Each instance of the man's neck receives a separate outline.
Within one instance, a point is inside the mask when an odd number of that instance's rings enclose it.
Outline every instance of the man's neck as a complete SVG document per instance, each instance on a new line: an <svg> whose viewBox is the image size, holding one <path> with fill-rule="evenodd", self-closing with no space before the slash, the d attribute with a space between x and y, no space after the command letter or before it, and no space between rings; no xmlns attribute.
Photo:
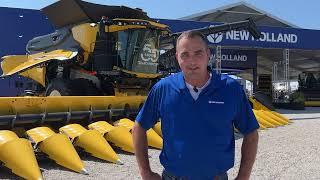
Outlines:
<svg viewBox="0 0 320 180"><path fill-rule="evenodd" d="M194 79L185 77L185 81L189 84L195 87L200 88L204 86L210 77L209 71L208 74L207 72L204 76L197 79Z"/></svg>

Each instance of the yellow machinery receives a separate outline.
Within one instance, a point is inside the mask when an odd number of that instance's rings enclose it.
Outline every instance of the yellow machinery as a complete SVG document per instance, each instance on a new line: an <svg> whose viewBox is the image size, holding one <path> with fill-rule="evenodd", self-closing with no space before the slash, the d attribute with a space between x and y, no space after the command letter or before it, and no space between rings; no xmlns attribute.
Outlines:
<svg viewBox="0 0 320 180"><path fill-rule="evenodd" d="M261 129L270 128L272 128L289 124L291 121L287 118L280 114L274 111L272 111L265 106L257 100L252 97L249 98L250 101L253 105L253 111L257 119Z"/></svg>
<svg viewBox="0 0 320 180"><path fill-rule="evenodd" d="M115 146L119 148L124 151L131 152L129 153L134 153L134 150L132 136L129 129L121 126L116 127L112 125L105 121L100 121L93 123L88 126L90 129L94 129L100 132L106 139L106 140L110 142Z"/></svg>
<svg viewBox="0 0 320 180"><path fill-rule="evenodd" d="M22 138L18 138L18 137L14 132L6 130L2 130L1 132L0 130L0 161L7 167L13 170L12 171L12 172L26 179L36 179L38 180L43 179L34 154L31 144L28 140Z"/></svg>
<svg viewBox="0 0 320 180"><path fill-rule="evenodd" d="M126 151L134 153L132 137L128 128L120 126L113 126L105 121L94 122L102 119L113 123L113 120L120 117L128 117L131 113L135 113L141 106L145 100L146 96L88 96L84 97L74 96L58 97L0 97L0 128L17 130L16 133L28 139L19 138L14 132L5 130L0 131L0 161L14 173L27 179L38 179L42 178L38 165L33 152L45 154L59 165L80 173L88 174L75 148L80 148L94 156L101 159L119 164L123 164L109 143ZM88 126L90 130L88 130L81 125ZM56 133L59 129L60 133ZM34 147L31 146L30 141Z"/></svg>
<svg viewBox="0 0 320 180"><path fill-rule="evenodd" d="M139 9L133 9L122 6L110 6L94 4L79 0L62 0L42 9L45 14L55 26L57 29L54 33L34 38L28 42L26 47L27 55L16 55L6 56L2 58L1 66L3 71L3 77L18 74L29 78L35 81L38 85L33 90L40 94L51 96L61 95L65 96L114 95L118 93L134 95L146 95L149 89L157 79L162 76L158 72L159 40L160 36L166 36L169 32L167 25L158 23L147 16L146 13Z"/></svg>
<svg viewBox="0 0 320 180"><path fill-rule="evenodd" d="M73 143L74 145L82 148L87 152L98 158L111 162L119 164L123 164L116 153L109 144L97 130L88 130L78 124L71 124L64 126L59 129L60 132L67 135Z"/></svg>
<svg viewBox="0 0 320 180"><path fill-rule="evenodd" d="M76 151L69 140L67 136L62 134L58 134L51 130L50 128L46 127L38 127L28 130L26 133L30 140L35 144L34 147L36 151L41 152L47 155L48 155L49 158L53 160L58 164L65 167L84 174L88 174L84 167L84 165L81 160Z"/></svg>
<svg viewBox="0 0 320 180"><path fill-rule="evenodd" d="M160 121L158 122L157 122L153 128L156 133L162 137L161 123L161 121Z"/></svg>
<svg viewBox="0 0 320 180"><path fill-rule="evenodd" d="M140 9L133 9L122 6L110 6L94 4L79 0L61 0L42 9L45 14L57 29L54 33L34 38L28 42L26 48L27 52L26 55L13 55L2 57L1 67L3 71L2 77L18 74L34 80L37 85L32 89L35 95L56 96L94 96L105 95L109 96L118 95L146 95L155 82L167 74L161 67L166 66L163 62L159 62L160 48L167 49L173 48L172 44L181 32L172 34L166 25L158 23L150 18ZM250 20L226 24L213 27L206 27L197 30L206 35L224 32L231 30L239 30L246 29L256 38L260 38L260 33L256 28L254 23Z"/></svg>
<svg viewBox="0 0 320 180"><path fill-rule="evenodd" d="M163 143L162 144L162 139L152 128L147 131L147 139L148 145L155 148L162 149ZM134 125L134 122L129 119L125 118L124 118L115 122L115 125L118 126L122 126L129 129L131 131Z"/></svg>
<svg viewBox="0 0 320 180"><path fill-rule="evenodd" d="M122 6L110 6L94 4L79 0L61 0L42 9L47 16L57 29L54 33L34 38L28 42L26 55L10 55L2 57L1 66L3 72L2 77L18 74L34 80L37 84L33 90L35 96L15 97L0 97L0 129L4 129L0 134L0 161L18 175L27 179L42 179L40 171L32 149L37 153L45 154L59 165L80 173L88 174L76 150L83 150L98 158L115 163L122 164L118 156L109 144L127 152L134 153L131 131L134 122L129 119L135 118L136 113L142 105L150 88L161 78L168 73L159 67L166 66L165 62L159 62L160 47L167 50L173 47L172 44L181 32L171 34L167 26L159 23L150 18L140 9L133 9ZM196 29L206 35L234 30L247 29L255 38L259 38L260 34L251 20L226 24L212 27ZM154 127L155 131L151 128L147 133L149 146L161 149L162 143L160 123ZM8 129L17 129L16 134ZM19 138L17 134L30 140Z"/></svg>

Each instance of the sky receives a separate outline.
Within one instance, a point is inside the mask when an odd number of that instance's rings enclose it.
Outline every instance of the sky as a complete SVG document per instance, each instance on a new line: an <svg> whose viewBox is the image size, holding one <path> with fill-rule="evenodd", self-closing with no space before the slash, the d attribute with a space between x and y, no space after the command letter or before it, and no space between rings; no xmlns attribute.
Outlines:
<svg viewBox="0 0 320 180"><path fill-rule="evenodd" d="M86 1L99 4L112 5L122 5L134 8L140 8L147 12L150 17L154 18L175 19L179 18L204 11L210 10L234 3L241 2L238 0L196 0L198 1L190 0L116 0L86 0ZM264 11L299 27L307 29L316 29L320 30L320 9L319 11L320 4L320 0L243 0L246 2ZM0 7L10 7L32 9L40 9L48 5L57 1L58 0L0 0Z"/></svg>

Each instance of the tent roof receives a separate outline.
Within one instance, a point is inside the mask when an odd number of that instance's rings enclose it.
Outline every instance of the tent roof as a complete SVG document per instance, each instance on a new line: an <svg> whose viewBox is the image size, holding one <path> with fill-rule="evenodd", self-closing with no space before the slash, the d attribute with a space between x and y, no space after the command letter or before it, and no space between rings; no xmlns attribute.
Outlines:
<svg viewBox="0 0 320 180"><path fill-rule="evenodd" d="M267 26L286 27L290 27L299 28L299 27L286 21L279 18L270 14L251 5L245 2L242 1L240 2L224 6L214 9L194 14L184 17L183 17L179 19L186 20L204 21L217 22L232 22L244 20L250 17L251 18L255 21L258 26Z"/></svg>
<svg viewBox="0 0 320 180"><path fill-rule="evenodd" d="M209 22L231 22L240 21L251 17L258 26L267 26L288 28L301 28L297 26L270 14L247 3L242 1L240 2L228 5L218 8L206 11L180 18L182 20L204 21ZM292 79L296 79L300 72L309 71L320 71L320 50L302 50L290 49L290 75ZM283 49L262 48L258 48L257 67L258 65L258 74L271 74L272 72L273 63L283 60ZM247 70L243 75L244 78L252 80L251 70ZM225 48L229 48L244 49L239 47L223 47ZM257 49L252 47L248 47L248 49Z"/></svg>

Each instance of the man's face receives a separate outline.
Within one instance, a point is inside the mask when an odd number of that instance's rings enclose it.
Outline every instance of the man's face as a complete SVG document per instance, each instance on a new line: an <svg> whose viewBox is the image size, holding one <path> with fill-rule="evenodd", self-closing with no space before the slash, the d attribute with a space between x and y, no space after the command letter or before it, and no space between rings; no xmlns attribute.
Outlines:
<svg viewBox="0 0 320 180"><path fill-rule="evenodd" d="M210 51L203 40L199 37L195 37L191 38L183 37L179 42L177 45L176 50L176 58L182 71L183 71L186 78L195 80L198 79L205 77L207 73L207 68L210 55Z"/></svg>

